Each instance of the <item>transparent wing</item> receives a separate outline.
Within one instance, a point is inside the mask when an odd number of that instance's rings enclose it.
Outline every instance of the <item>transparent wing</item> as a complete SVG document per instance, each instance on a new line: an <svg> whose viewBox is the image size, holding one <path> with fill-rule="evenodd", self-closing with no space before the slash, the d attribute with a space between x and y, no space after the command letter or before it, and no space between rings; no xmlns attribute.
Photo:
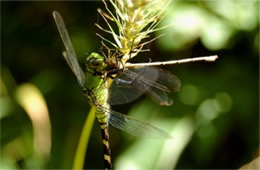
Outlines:
<svg viewBox="0 0 260 170"><path fill-rule="evenodd" d="M113 126L130 134L133 136L148 138L171 138L171 136L166 132L144 121L141 121L130 117L115 111L99 106L96 106L104 112L108 112L110 116L109 119L109 123Z"/></svg>
<svg viewBox="0 0 260 170"><path fill-rule="evenodd" d="M157 71L153 70L151 70L147 67L148 68L142 68L136 69L126 70L121 74L115 78L109 89L109 96L108 103L111 105L116 105L128 103L133 101L140 97L143 94L148 90L149 86L141 82L140 79L142 77L149 77L150 81L155 82L157 78L158 80L158 75Z"/></svg>
<svg viewBox="0 0 260 170"><path fill-rule="evenodd" d="M67 50L63 52L63 55L66 61L75 75L76 75L78 82L81 85L79 86L83 86L85 78L84 73L78 62L75 51L71 42L70 39L69 35L63 20L60 14L56 11L54 11L53 14L54 19L56 23L57 27L61 37L66 49Z"/></svg>
<svg viewBox="0 0 260 170"><path fill-rule="evenodd" d="M173 75L171 72L161 69L157 69L159 73L159 75L157 80L158 81L151 84L145 80L142 82L144 83L146 82L150 86L149 90L146 91L147 96L148 95L155 101L161 105L163 105L168 106L173 104L173 102L172 98L169 97L168 93L171 92L175 92L179 91L181 85L181 81L179 80L177 76Z"/></svg>
<svg viewBox="0 0 260 170"><path fill-rule="evenodd" d="M124 71L122 75L120 75L115 79L110 88L110 95L109 102L111 105L122 104L130 102L138 98L144 93L150 96L153 100L157 102L161 105L171 105L173 102L171 98L169 98L168 93L171 92L175 92L179 90L181 83L179 79L175 76L169 72L165 70L152 67L144 67L136 69L128 70Z"/></svg>
<svg viewBox="0 0 260 170"><path fill-rule="evenodd" d="M77 60L73 54L67 51L65 51L64 50L63 55L67 63L73 72L77 79L77 80L81 87L84 85L85 79L84 73L80 66L81 65L79 65Z"/></svg>

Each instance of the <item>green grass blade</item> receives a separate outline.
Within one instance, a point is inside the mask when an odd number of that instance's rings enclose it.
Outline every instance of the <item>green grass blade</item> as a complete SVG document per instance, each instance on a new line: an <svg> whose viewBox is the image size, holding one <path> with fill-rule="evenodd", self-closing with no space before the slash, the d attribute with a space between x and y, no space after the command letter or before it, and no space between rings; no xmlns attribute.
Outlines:
<svg viewBox="0 0 260 170"><path fill-rule="evenodd" d="M93 106L89 112L89 113L85 122L80 138L77 148L73 165L73 170L83 170L84 168L84 162L85 156L87 149L91 132L94 122L95 118L95 114L96 108Z"/></svg>

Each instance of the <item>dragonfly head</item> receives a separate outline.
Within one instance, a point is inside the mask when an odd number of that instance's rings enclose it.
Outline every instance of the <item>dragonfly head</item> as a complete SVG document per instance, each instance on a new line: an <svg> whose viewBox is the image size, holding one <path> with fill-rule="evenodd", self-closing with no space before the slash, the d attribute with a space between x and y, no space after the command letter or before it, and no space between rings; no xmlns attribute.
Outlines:
<svg viewBox="0 0 260 170"><path fill-rule="evenodd" d="M106 67L106 64L104 60L104 59L105 58L97 53L94 52L92 53L88 56L87 57L85 63L86 67L86 71L87 70L93 73L97 72L101 73Z"/></svg>

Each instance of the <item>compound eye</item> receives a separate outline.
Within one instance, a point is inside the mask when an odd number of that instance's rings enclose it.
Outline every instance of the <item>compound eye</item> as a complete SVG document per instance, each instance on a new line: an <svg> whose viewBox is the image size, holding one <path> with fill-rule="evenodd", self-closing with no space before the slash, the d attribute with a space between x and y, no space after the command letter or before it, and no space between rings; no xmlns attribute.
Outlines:
<svg viewBox="0 0 260 170"><path fill-rule="evenodd" d="M91 59L89 63L92 65L90 66L97 67L99 66L102 65L102 61L98 59Z"/></svg>

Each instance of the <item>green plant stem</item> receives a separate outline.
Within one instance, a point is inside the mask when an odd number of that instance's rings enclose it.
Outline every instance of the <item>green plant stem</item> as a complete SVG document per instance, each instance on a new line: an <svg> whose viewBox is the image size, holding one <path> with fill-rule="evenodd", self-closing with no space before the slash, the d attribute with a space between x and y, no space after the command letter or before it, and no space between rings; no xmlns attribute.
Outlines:
<svg viewBox="0 0 260 170"><path fill-rule="evenodd" d="M73 165L73 170L80 170L84 169L84 162L86 153L89 140L91 132L94 122L95 118L95 114L96 108L92 106L87 117L81 134L79 142L77 148Z"/></svg>

